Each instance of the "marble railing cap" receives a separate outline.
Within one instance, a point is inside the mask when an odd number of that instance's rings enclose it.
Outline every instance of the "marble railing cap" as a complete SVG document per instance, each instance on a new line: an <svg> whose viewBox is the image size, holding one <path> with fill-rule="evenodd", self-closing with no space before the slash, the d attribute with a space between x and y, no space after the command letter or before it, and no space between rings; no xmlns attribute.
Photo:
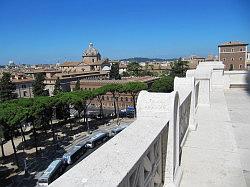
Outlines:
<svg viewBox="0 0 250 187"><path fill-rule="evenodd" d="M222 61L207 61L205 62L200 62L197 68L202 67L207 67L208 66L215 70L216 69L222 69L223 70L225 65L224 65Z"/></svg>
<svg viewBox="0 0 250 187"><path fill-rule="evenodd" d="M209 79L211 78L212 68L212 67L207 66L201 67L203 66L198 66L195 72L195 79Z"/></svg>

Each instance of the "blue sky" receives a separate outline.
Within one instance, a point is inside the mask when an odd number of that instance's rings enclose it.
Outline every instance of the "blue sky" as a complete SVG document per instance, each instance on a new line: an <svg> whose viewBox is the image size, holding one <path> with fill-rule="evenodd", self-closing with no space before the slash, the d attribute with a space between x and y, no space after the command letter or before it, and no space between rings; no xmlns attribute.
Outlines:
<svg viewBox="0 0 250 187"><path fill-rule="evenodd" d="M0 0L0 64L7 64L9 60L13 60L17 63L54 63L58 61L70 60L77 61L81 60L82 51L87 47L89 42L93 42L96 48L98 48L103 57L107 57L114 59L139 56L144 57L156 57L167 58L178 57L193 54L203 55L212 54L217 54L217 45L222 42L227 41L239 41L250 42L250 1L246 0L73 0Z"/></svg>

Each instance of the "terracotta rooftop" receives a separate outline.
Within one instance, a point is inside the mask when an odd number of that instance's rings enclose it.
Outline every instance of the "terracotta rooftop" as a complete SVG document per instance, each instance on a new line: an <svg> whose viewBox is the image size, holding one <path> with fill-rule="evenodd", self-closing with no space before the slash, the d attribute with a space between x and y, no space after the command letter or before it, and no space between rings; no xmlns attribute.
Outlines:
<svg viewBox="0 0 250 187"><path fill-rule="evenodd" d="M103 75L107 74L106 72L94 71L88 71L84 72L80 72L82 73L77 72L73 73L58 73L50 78L46 77L46 80L56 80L58 76L62 81L64 79L68 79L78 77L85 77L99 75Z"/></svg>
<svg viewBox="0 0 250 187"><path fill-rule="evenodd" d="M32 82L35 80L31 78L26 78L24 79L12 79L11 81L14 83L21 83Z"/></svg>
<svg viewBox="0 0 250 187"><path fill-rule="evenodd" d="M100 60L96 62L85 62L80 65L81 66L86 66L87 64L87 66L91 65L95 65L99 66L103 64L109 64L108 60L106 59L102 59L104 60Z"/></svg>
<svg viewBox="0 0 250 187"><path fill-rule="evenodd" d="M61 71L62 70L52 69L31 69L26 71L23 73L27 73L25 74L30 73L46 73L47 71L47 73L51 72L60 73Z"/></svg>
<svg viewBox="0 0 250 187"><path fill-rule="evenodd" d="M226 42L222 44L219 45L219 47L224 46L239 46L237 45L241 46L244 45L244 46L249 44L241 42L235 41L229 41L231 42Z"/></svg>
<svg viewBox="0 0 250 187"><path fill-rule="evenodd" d="M83 84L99 84L101 85L106 84L110 84L114 83L119 84L131 82L145 82L152 81L158 79L157 77L152 77L148 76L146 77L133 77L127 78L120 80L80 80L80 83ZM76 81L74 81L72 82L70 83L75 85Z"/></svg>
<svg viewBox="0 0 250 187"><path fill-rule="evenodd" d="M79 62L65 62L59 66L62 66L60 67L69 66L77 66L81 63Z"/></svg>

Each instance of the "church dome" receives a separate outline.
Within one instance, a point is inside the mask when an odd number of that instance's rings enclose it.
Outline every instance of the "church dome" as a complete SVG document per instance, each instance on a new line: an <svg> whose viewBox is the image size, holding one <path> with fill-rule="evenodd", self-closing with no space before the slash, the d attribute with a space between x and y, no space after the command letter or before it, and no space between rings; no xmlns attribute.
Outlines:
<svg viewBox="0 0 250 187"><path fill-rule="evenodd" d="M84 51L83 55L86 56L97 56L99 54L98 50L93 47L93 43L90 43L88 48Z"/></svg>

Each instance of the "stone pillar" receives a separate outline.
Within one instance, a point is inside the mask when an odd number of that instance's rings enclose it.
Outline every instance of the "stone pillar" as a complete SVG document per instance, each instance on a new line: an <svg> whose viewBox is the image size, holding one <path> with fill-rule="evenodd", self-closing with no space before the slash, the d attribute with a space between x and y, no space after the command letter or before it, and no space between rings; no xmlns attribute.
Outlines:
<svg viewBox="0 0 250 187"><path fill-rule="evenodd" d="M197 68L195 72L195 79L196 83L198 81L200 82L199 89L198 101L198 105L209 106L210 106L210 96L211 86L210 88L211 80L211 73L212 69L207 67L199 67L201 68Z"/></svg>
<svg viewBox="0 0 250 187"><path fill-rule="evenodd" d="M224 72L224 65L222 61L210 61L212 62L208 61L210 62L200 62L199 66L198 64L198 69L202 67L204 68L208 67L206 68L210 68L212 69L211 76L211 88L223 88L224 86L224 76L223 78Z"/></svg>
<svg viewBox="0 0 250 187"><path fill-rule="evenodd" d="M187 70L186 73L186 77L194 77L195 74L195 70Z"/></svg>
<svg viewBox="0 0 250 187"><path fill-rule="evenodd" d="M142 120L147 120L147 118L161 118L169 121L168 139L167 144L167 151L165 167L165 173L164 186L172 186L174 187L179 186L181 180L182 174L182 169L179 162L179 154L180 149L179 134L179 97L178 92L164 93L150 93L146 91L141 91L138 97L137 104L137 120L144 119ZM151 125L157 125L156 123Z"/></svg>
<svg viewBox="0 0 250 187"><path fill-rule="evenodd" d="M174 82L174 91L178 91L180 99L181 102L182 100L182 99L187 97L187 96L191 91L191 99L190 112L189 125L189 129L192 130L196 130L197 125L197 121L195 119L195 81L194 77L189 77L183 78L175 77Z"/></svg>

